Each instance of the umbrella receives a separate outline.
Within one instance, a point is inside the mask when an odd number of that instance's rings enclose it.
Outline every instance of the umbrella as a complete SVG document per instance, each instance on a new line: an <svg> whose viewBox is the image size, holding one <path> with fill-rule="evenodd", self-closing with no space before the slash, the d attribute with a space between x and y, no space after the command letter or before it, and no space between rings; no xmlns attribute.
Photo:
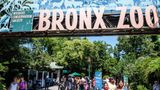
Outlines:
<svg viewBox="0 0 160 90"><path fill-rule="evenodd" d="M80 76L82 75L76 72L75 72L70 75L72 76Z"/></svg>
<svg viewBox="0 0 160 90"><path fill-rule="evenodd" d="M63 70L63 74L66 74L70 72L67 70Z"/></svg>

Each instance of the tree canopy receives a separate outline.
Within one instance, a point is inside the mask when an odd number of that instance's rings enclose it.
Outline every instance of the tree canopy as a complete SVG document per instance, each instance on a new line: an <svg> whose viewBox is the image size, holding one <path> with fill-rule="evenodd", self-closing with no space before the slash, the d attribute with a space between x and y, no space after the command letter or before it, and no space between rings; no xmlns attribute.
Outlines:
<svg viewBox="0 0 160 90"><path fill-rule="evenodd" d="M51 62L55 62L59 65L65 66L64 68L73 72L77 71L86 75L88 75L88 64L91 64L91 75L93 76L95 71L99 70L103 72L103 75L107 75L121 79L126 74L129 78L130 85L133 89L137 90L137 88L145 87L150 88L153 80L158 80L160 77L160 68L159 47L160 49L159 42L159 36L147 36L143 35L141 36L122 36L118 37L118 41L117 45L113 47L110 45L102 41L96 41L92 42L85 38L71 38L73 37L65 38L9 38L1 38L0 54L0 69L1 77L5 78L8 73L15 69L22 70L32 69L41 70L50 70L49 65ZM90 57L90 62L89 60Z"/></svg>

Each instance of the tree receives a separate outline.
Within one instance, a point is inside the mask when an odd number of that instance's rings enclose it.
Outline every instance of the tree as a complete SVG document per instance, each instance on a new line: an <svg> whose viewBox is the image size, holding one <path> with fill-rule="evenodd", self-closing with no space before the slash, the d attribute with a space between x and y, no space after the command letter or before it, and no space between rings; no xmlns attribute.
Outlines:
<svg viewBox="0 0 160 90"><path fill-rule="evenodd" d="M143 56L151 56L155 55L154 52L153 47L154 49L154 43L152 43L152 40L150 36L142 35L140 36L123 36L118 38L119 43L117 44L118 52L123 54L125 55L129 54L133 54L135 55L135 59L136 58ZM122 54L121 56L123 56Z"/></svg>
<svg viewBox="0 0 160 90"><path fill-rule="evenodd" d="M157 50L159 47L158 45L159 41L159 37L155 36L147 36L141 35L143 36L123 36L118 38L119 43L118 43L114 52L114 56L121 62L124 63L119 67L122 68L123 75L128 75L129 79L134 88L137 89L136 86L139 85L144 85L149 88L150 84L148 83L152 83L150 79L154 80L153 79L158 77L159 79L159 66L157 62L159 62L159 60L157 57L159 53Z"/></svg>
<svg viewBox="0 0 160 90"><path fill-rule="evenodd" d="M94 44L93 59L93 61L92 59L93 63L94 67L95 65L94 70L102 70L103 73L111 73L112 69L111 71L111 68L116 61L111 56L112 52L112 48L111 45L104 43L106 42L101 41L97 41L93 42Z"/></svg>
<svg viewBox="0 0 160 90"><path fill-rule="evenodd" d="M88 58L91 58L91 63L90 61L91 67L91 71L100 70L105 70L105 67L103 63L105 63L107 59L111 57L110 55L111 51L111 49L110 51L111 46L101 41L97 41L93 42L93 43L89 41L85 38L84 39L78 38L45 38L44 40L46 49L51 56L53 57L53 61L55 61L59 64L64 66L68 69L72 70L73 71L81 71L85 73L87 71L88 65ZM73 66L77 66L76 67L72 68ZM92 75L94 73L93 71Z"/></svg>
<svg viewBox="0 0 160 90"><path fill-rule="evenodd" d="M154 48L152 49L156 52L155 53L154 57L160 56L160 51L159 53L160 49L160 38L159 40L160 36L156 35L157 36L151 36L152 43L154 43Z"/></svg>
<svg viewBox="0 0 160 90"><path fill-rule="evenodd" d="M92 55L93 45L93 43L92 43L87 40L83 39L84 40L78 39L74 39L72 40L68 40L63 43L63 45L62 50L57 51L56 55L55 53L56 61L58 61L59 64L63 65L72 70L74 71L78 70L76 71L82 71L82 69L84 69L87 65L88 62L87 61L88 57ZM72 68L73 66L77 66L73 68Z"/></svg>
<svg viewBox="0 0 160 90"><path fill-rule="evenodd" d="M145 71L144 75L147 81L151 83L153 83L153 80L160 80L160 58L159 57L157 58L151 58L149 63L148 61L148 67L146 67L146 69L143 70L145 70L144 73Z"/></svg>
<svg viewBox="0 0 160 90"><path fill-rule="evenodd" d="M52 58L48 53L46 49L46 46L45 48L43 41L44 43L44 39L40 38L36 39L37 38L33 38L31 44L32 45L31 50L31 54L30 52L32 59L31 57L28 61L28 67L33 69L40 70L49 69L49 66L52 61Z"/></svg>
<svg viewBox="0 0 160 90"><path fill-rule="evenodd" d="M15 38L1 38L0 41L1 41L0 44L1 44L0 49L0 60L1 68L0 66L1 70L1 76L6 79L6 83L10 84L9 83L9 82L11 79L12 78L7 76L11 75L12 76L14 75L10 72L14 69L19 68L20 62L19 64L15 64L15 62L20 61L22 60L17 58L17 57L21 57L17 55L20 55L21 52L20 51L21 46L19 45L24 43L24 42L23 40Z"/></svg>

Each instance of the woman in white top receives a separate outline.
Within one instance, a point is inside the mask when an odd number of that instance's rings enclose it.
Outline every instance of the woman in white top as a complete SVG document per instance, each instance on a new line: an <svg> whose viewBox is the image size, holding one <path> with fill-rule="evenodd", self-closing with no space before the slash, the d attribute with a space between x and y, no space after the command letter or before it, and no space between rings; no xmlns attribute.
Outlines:
<svg viewBox="0 0 160 90"><path fill-rule="evenodd" d="M113 78L110 78L108 84L109 90L116 90L117 86L116 88L115 82Z"/></svg>
<svg viewBox="0 0 160 90"><path fill-rule="evenodd" d="M10 84L9 90L18 90L18 83L16 82L17 78L14 78L13 82Z"/></svg>

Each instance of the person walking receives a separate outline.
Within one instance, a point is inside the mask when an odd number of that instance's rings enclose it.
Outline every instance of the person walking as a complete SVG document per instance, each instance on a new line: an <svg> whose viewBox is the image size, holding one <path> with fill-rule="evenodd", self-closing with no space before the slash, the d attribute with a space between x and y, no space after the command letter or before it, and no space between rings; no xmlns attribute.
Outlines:
<svg viewBox="0 0 160 90"><path fill-rule="evenodd" d="M108 84L109 90L116 90L116 88L117 88L115 84L115 80L112 78L110 78Z"/></svg>
<svg viewBox="0 0 160 90"><path fill-rule="evenodd" d="M92 86L93 90L96 90L96 81L94 77L92 81Z"/></svg>
<svg viewBox="0 0 160 90"><path fill-rule="evenodd" d="M80 90L84 90L84 87L85 79L82 77L80 81Z"/></svg>
<svg viewBox="0 0 160 90"><path fill-rule="evenodd" d="M85 90L88 90L89 89L88 80L86 76L85 78L85 83L84 84Z"/></svg>
<svg viewBox="0 0 160 90"><path fill-rule="evenodd" d="M33 83L33 81L30 79L28 82L28 90L34 90L32 89Z"/></svg>
<svg viewBox="0 0 160 90"><path fill-rule="evenodd" d="M23 75L20 79L19 88L19 90L27 90L27 85L26 80L25 82Z"/></svg>
<svg viewBox="0 0 160 90"><path fill-rule="evenodd" d="M124 90L124 85L123 81L120 81L117 87L117 90Z"/></svg>
<svg viewBox="0 0 160 90"><path fill-rule="evenodd" d="M18 78L14 77L13 81L10 85L9 90L18 90L18 86L17 79Z"/></svg>
<svg viewBox="0 0 160 90"><path fill-rule="evenodd" d="M160 90L160 83L159 85L158 81L154 81L153 90Z"/></svg>
<svg viewBox="0 0 160 90"><path fill-rule="evenodd" d="M47 75L45 79L45 90L48 90L49 84L49 76Z"/></svg>
<svg viewBox="0 0 160 90"><path fill-rule="evenodd" d="M66 90L72 90L72 85L73 87L72 83L73 85L73 80L71 76L68 76L66 88Z"/></svg>
<svg viewBox="0 0 160 90"><path fill-rule="evenodd" d="M106 82L104 86L104 90L109 90L108 83Z"/></svg>

